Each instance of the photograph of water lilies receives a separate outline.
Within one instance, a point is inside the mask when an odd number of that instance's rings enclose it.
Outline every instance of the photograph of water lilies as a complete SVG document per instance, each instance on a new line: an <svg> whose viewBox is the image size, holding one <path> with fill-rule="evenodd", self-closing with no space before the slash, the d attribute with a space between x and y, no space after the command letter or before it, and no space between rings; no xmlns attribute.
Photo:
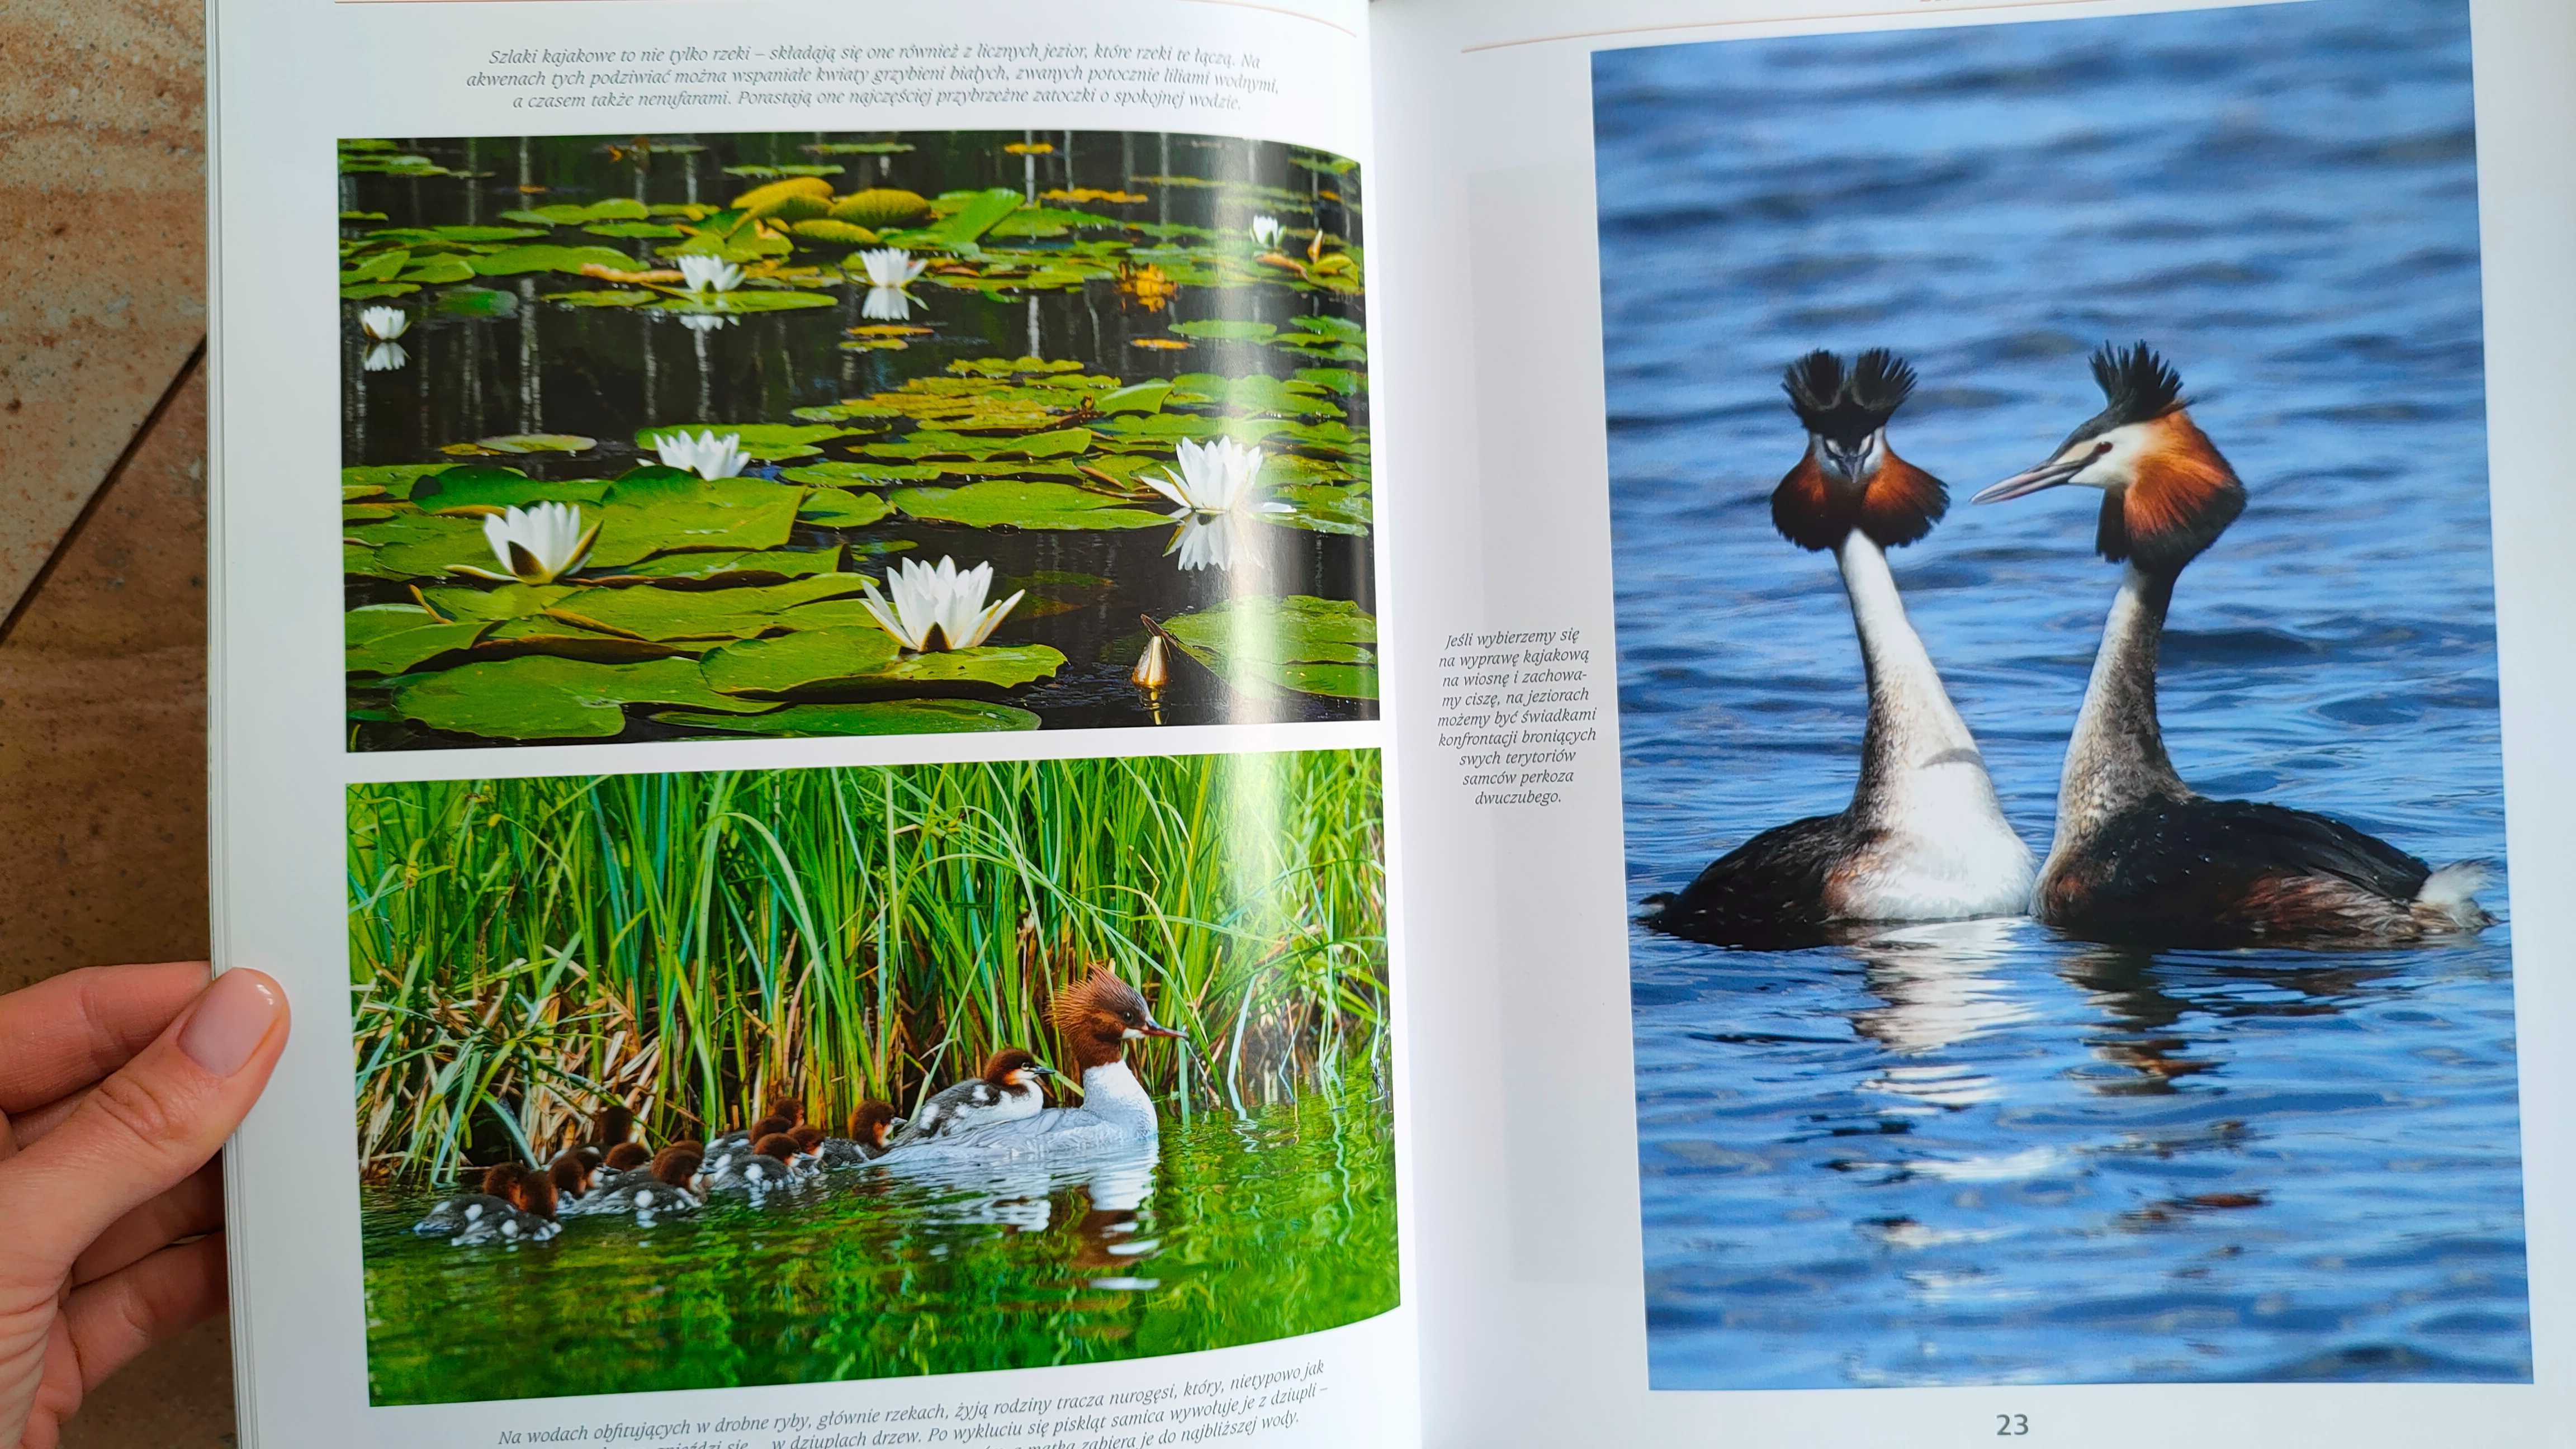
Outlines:
<svg viewBox="0 0 2576 1449"><path fill-rule="evenodd" d="M793 737L1375 718L1378 694L1361 182L1353 162L1286 145L1184 134L1017 132L343 139L338 155L348 749L371 750L701 738Z"/></svg>

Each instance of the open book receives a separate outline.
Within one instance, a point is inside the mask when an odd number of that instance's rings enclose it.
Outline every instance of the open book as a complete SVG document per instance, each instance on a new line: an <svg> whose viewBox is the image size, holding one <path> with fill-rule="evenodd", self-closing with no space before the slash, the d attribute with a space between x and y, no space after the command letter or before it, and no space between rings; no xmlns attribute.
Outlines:
<svg viewBox="0 0 2576 1449"><path fill-rule="evenodd" d="M289 985L297 1034L228 1175L245 1444L837 1449L855 1445L2570 1444L2571 954L2568 723L2565 469L2576 13L2554 0L1991 0L968 0L954 5L220 2L214 18L216 951Z"/></svg>

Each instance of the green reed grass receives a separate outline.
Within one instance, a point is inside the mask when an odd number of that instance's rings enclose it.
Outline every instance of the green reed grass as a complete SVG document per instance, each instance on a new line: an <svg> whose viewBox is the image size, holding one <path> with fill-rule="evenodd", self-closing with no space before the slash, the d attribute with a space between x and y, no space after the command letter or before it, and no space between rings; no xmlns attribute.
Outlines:
<svg viewBox="0 0 2576 1449"><path fill-rule="evenodd" d="M1299 753L359 785L349 791L352 978L360 1158L374 1177L448 1179L479 1137L540 1158L608 1100L629 1102L657 1141L743 1123L773 1094L794 1093L827 1125L869 1096L909 1104L972 1071L994 1047L1021 1044L1070 1069L1044 1013L1054 988L1103 961L1137 984L1160 1019L1188 1034L1188 1045L1140 1044L1128 1053L1143 1082L1181 1111L1249 1108L1382 1066L1388 1048L1381 784L1375 752Z"/></svg>

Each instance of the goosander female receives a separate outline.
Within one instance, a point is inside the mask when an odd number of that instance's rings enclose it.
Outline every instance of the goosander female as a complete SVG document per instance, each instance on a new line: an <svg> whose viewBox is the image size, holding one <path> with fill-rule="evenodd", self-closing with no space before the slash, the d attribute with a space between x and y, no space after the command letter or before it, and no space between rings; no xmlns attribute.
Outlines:
<svg viewBox="0 0 2576 1449"><path fill-rule="evenodd" d="M960 1133L991 1124L1034 1116L1043 1106L1042 1080L1057 1075L1025 1049L1005 1048L992 1053L979 1076L953 1085L929 1098L893 1142L896 1146Z"/></svg>
<svg viewBox="0 0 2576 1449"><path fill-rule="evenodd" d="M2439 868L2338 820L2266 803L2208 799L2183 784L2162 746L2156 698L2159 643L2175 584L2182 569L2214 543L2245 508L2246 492L2231 466L2191 418L2178 373L2143 342L2127 349L2101 347L2091 364L2107 406L2072 432L2047 462L1978 493L1976 503L2000 502L2072 483L2102 490L2095 549L2124 570L2063 766L2055 837L2033 895L2032 912L2044 922L2091 939L2182 946L2396 942L2477 931L2493 922L2473 897L2489 873L2485 862L2459 862Z"/></svg>
<svg viewBox="0 0 2576 1449"><path fill-rule="evenodd" d="M853 1167L883 1155L889 1148L889 1132L901 1122L891 1105L881 1101L868 1100L852 1113L847 1138L824 1138L817 1150L821 1166L827 1169Z"/></svg>
<svg viewBox="0 0 2576 1449"><path fill-rule="evenodd" d="M625 1172L649 1165L654 1156L643 1145L630 1140L620 1142L608 1148L600 1164L600 1171L611 1173Z"/></svg>
<svg viewBox="0 0 2576 1449"><path fill-rule="evenodd" d="M1778 532L1799 548L1836 554L1866 668L1868 709L1859 782L1846 810L1765 830L1710 865L1680 893L1648 897L1640 919L1655 930L1716 945L1779 947L1814 944L1861 923L1962 919L2021 913L2027 906L2033 867L2031 851L2006 822L1980 753L1905 611L1885 551L1925 538L1947 509L1947 492L1940 480L1893 453L1886 425L1916 385L1912 367L1882 348L1863 352L1848 370L1833 352L1814 351L1788 367L1783 386L1807 435L1806 453L1772 493L1772 517Z"/></svg>
<svg viewBox="0 0 2576 1449"><path fill-rule="evenodd" d="M1159 1141L1157 1107L1122 1059L1126 1042L1151 1038L1181 1038L1181 1033L1157 1023L1138 991L1106 967L1095 967L1086 979L1057 993L1049 1018L1065 1036L1081 1074L1083 1101L1080 1107L1043 1109L1024 1117L977 1126L949 1135L899 1145L878 1160L890 1166L970 1161L1018 1156L1059 1160L1132 1151Z"/></svg>

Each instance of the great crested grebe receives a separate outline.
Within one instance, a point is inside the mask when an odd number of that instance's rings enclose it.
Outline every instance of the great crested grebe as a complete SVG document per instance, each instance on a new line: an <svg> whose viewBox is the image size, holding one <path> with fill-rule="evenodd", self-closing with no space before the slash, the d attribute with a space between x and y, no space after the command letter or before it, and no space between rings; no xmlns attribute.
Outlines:
<svg viewBox="0 0 2576 1449"><path fill-rule="evenodd" d="M1833 352L1814 351L1788 367L1783 387L1808 436L1805 455L1771 495L1774 525L1790 543L1836 555L1863 655L1869 700L1860 779L1848 809L1765 830L1709 866L1678 894L1648 898L1642 920L1655 929L1711 944L1780 947L1818 943L1861 923L1957 919L2022 913L2032 880L2032 853L2006 822L1979 750L1905 612L1885 551L1925 538L1947 509L1947 493L1941 481L1892 452L1886 424L1914 389L1914 369L1882 348L1861 353L1848 370Z"/></svg>
<svg viewBox="0 0 2576 1449"><path fill-rule="evenodd" d="M2055 835L2032 900L2033 915L2072 934L2114 942L2217 946L2266 941L2321 944L2402 941L2479 930L2493 922L2473 897L2489 875L2485 862L2459 862L2439 869L2339 820L2270 804L2202 798L2180 780L2162 745L2155 695L2160 638L2177 577L2243 512L2246 494L2232 467L2191 418L2177 372L2143 342L2124 350L2105 344L2091 360L2107 406L2073 432L2047 462L1978 493L1976 503L2000 502L2071 483L2103 490L2095 548L2124 570L2063 766Z"/></svg>

